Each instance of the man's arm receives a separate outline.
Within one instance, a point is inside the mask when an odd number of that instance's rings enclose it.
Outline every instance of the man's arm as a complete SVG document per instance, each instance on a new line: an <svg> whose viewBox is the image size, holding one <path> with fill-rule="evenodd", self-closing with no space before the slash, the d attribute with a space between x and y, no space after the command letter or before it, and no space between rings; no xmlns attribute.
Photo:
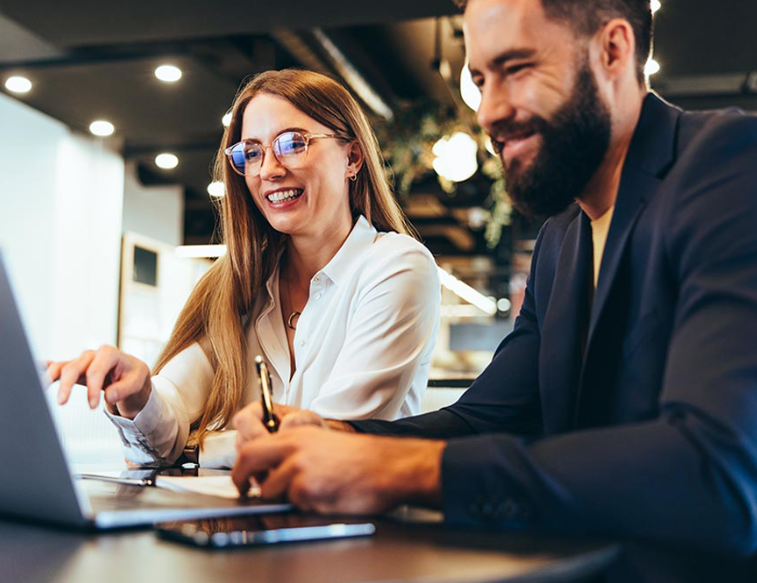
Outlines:
<svg viewBox="0 0 757 583"><path fill-rule="evenodd" d="M605 534L697 546L732 554L751 554L757 546L757 358L753 334L757 327L757 176L757 121L740 119L733 125L708 134L691 147L670 179L675 182L675 193L660 214L658 238L665 246L668 274L676 290L674 323L667 351L658 418L641 422L586 430L530 441L503 435L482 436L450 441L442 457L442 483L445 517L452 522Z"/></svg>

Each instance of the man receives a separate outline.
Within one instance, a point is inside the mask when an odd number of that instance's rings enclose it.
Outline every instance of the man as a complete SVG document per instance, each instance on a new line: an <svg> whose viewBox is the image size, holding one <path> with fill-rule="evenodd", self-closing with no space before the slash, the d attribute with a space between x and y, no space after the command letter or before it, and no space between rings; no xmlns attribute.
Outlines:
<svg viewBox="0 0 757 583"><path fill-rule="evenodd" d="M651 18L648 0L470 0L464 10L465 38L473 78L483 93L478 119L499 149L510 193L521 209L552 215L539 234L523 307L512 333L503 341L489 366L455 405L434 413L392 423L325 421L308 412L281 407L281 432L267 436L254 406L235 419L241 438L233 479L245 491L251 475L261 480L264 496L286 496L302 509L324 512L375 513L405 502L439 505L450 523L594 534L701 549L734 557L752 554L757 546L757 252L757 119L735 112L685 113L647 92L642 71L650 50ZM382 434L349 436L342 431Z"/></svg>

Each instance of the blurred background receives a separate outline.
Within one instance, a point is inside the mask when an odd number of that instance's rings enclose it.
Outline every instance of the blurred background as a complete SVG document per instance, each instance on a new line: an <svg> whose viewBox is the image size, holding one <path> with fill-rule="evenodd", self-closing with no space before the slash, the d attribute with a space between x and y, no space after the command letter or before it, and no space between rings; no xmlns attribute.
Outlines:
<svg viewBox="0 0 757 583"><path fill-rule="evenodd" d="M213 183L211 170L228 108L245 79L261 71L294 66L330 73L340 79L362 103L373 121L401 204L443 270L443 320L432 376L437 392L430 391L425 406L432 409L453 399L487 363L500 339L510 330L520 302L539 223L518 215L508 203L498 163L475 122L476 92L467 84L461 18L451 0L356 2L344 0L228 3L177 0L116 2L88 0L57 2L0 0L0 243L37 355L54 359L69 358L85 348L113 343L153 363L191 287L214 260L217 240L215 202L224 195L222 185ZM647 65L652 87L670 101L694 109L734 105L757 110L757 44L754 40L757 1L735 0L715 6L703 0L654 0L656 31L654 59Z"/></svg>

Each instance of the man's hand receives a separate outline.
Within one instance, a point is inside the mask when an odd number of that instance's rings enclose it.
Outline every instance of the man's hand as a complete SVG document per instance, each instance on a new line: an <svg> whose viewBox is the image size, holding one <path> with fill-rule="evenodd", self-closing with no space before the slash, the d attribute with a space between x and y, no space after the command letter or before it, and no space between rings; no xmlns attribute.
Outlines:
<svg viewBox="0 0 757 583"><path fill-rule="evenodd" d="M441 501L441 457L446 442L417 439L392 438L362 435L351 435L310 426L294 428L274 434L268 434L239 446L237 459L231 477L243 495L250 488L250 478L255 478L261 485L263 497L271 499L285 498L302 510L326 513L371 514L382 512L402 503L415 503L438 506Z"/></svg>
<svg viewBox="0 0 757 583"><path fill-rule="evenodd" d="M286 431L295 427L312 426L352 432L352 426L339 421L324 419L314 412L284 405L275 404L275 413L280 422L279 431ZM260 402L254 402L239 411L235 416L233 421L234 427L237 431L237 447L247 442L269 434L263 423L263 410Z"/></svg>

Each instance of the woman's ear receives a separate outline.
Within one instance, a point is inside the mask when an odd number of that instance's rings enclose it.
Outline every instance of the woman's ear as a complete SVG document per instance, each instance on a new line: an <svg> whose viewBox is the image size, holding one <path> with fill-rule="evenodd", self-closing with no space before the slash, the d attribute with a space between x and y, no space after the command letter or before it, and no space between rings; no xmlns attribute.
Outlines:
<svg viewBox="0 0 757 583"><path fill-rule="evenodd" d="M364 156L359 143L355 140L350 143L348 147L347 170L347 177L356 176L362 167L364 160Z"/></svg>

